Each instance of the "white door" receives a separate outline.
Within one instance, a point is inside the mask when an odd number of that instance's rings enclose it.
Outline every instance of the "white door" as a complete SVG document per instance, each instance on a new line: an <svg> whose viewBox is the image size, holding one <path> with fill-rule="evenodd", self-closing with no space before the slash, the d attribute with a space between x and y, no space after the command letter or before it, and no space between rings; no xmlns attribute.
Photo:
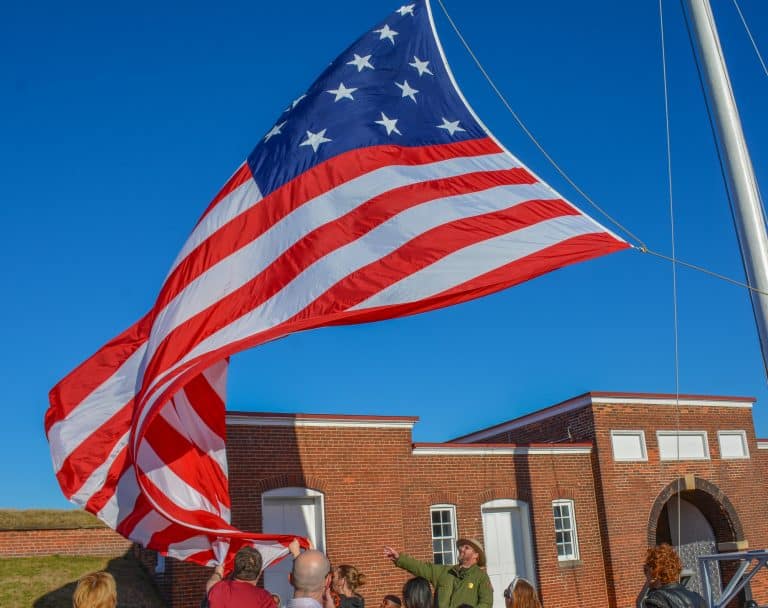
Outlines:
<svg viewBox="0 0 768 608"><path fill-rule="evenodd" d="M289 534L308 537L319 550L324 551L323 509L322 494L302 488L283 488L267 492L262 495L262 529L264 534ZM270 567L264 573L264 586L269 592L279 594L283 604L292 597L292 588L289 583L288 576L292 566L292 560L290 556Z"/></svg>
<svg viewBox="0 0 768 608"><path fill-rule="evenodd" d="M482 519L488 574L494 589L493 608L503 608L504 604L503 592L515 576L520 576L532 581L535 586L530 528L527 505L521 501L507 500L496 500L482 505Z"/></svg>

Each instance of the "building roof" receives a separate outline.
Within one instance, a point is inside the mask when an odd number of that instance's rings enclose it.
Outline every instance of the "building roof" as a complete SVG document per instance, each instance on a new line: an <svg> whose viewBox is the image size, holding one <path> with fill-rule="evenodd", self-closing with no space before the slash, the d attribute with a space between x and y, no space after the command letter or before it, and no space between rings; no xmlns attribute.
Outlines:
<svg viewBox="0 0 768 608"><path fill-rule="evenodd" d="M367 415L321 414L288 413L248 412L231 411L226 413L226 424L236 426L268 426L291 427L341 427L364 428L395 428L412 429L415 423L420 419L416 416L389 416Z"/></svg>

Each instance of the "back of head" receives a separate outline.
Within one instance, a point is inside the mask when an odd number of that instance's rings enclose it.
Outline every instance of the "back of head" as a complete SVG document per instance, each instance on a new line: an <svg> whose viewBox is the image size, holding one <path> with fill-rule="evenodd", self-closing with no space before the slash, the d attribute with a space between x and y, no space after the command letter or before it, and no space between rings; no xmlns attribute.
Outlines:
<svg viewBox="0 0 768 608"><path fill-rule="evenodd" d="M294 560L293 567L291 574L291 582L294 587L296 592L300 594L314 594L321 593L325 589L326 579L330 572L330 563L322 552L315 550L309 550L302 553Z"/></svg>
<svg viewBox="0 0 768 608"><path fill-rule="evenodd" d="M406 608L431 608L432 604L432 591L429 582L425 579L421 577L415 577L406 582L403 588L403 601Z"/></svg>
<svg viewBox="0 0 768 608"><path fill-rule="evenodd" d="M505 592L505 599L507 608L541 608L541 604L535 589L529 581L523 578L515 578L508 588Z"/></svg>
<svg viewBox="0 0 768 608"><path fill-rule="evenodd" d="M354 592L360 587L365 584L366 576L360 572L359 572L357 568L351 565L343 564L345 565L340 565L335 569L338 577L345 580L350 590Z"/></svg>
<svg viewBox="0 0 768 608"><path fill-rule="evenodd" d="M256 581L259 577L262 567L262 557L258 550L252 547L242 547L236 554L234 560L234 565L233 576L237 579L245 581Z"/></svg>
<svg viewBox="0 0 768 608"><path fill-rule="evenodd" d="M662 544L647 550L645 562L645 569L648 574L650 579L661 585L664 585L678 581L682 570L682 563L676 551L668 544Z"/></svg>
<svg viewBox="0 0 768 608"><path fill-rule="evenodd" d="M96 572L85 575L79 580L73 595L73 608L115 608L117 601L116 585L113 576L106 572Z"/></svg>

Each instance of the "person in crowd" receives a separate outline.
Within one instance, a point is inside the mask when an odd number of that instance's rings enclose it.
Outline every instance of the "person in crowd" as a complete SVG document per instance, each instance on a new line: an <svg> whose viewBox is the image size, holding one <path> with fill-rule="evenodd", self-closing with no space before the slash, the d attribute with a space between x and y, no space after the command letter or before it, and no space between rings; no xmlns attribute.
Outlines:
<svg viewBox="0 0 768 608"><path fill-rule="evenodd" d="M461 538L457 542L459 557L459 565L442 565L419 561L388 546L384 546L384 554L398 566L417 576L427 579L435 587L436 603L437 608L457 608L462 604L468 604L476 608L491 608L493 600L493 589L489 578L484 568L486 561L482 544L476 539Z"/></svg>
<svg viewBox="0 0 768 608"><path fill-rule="evenodd" d="M384 596L381 603L380 608L401 608L401 601L399 597L395 595L388 594Z"/></svg>
<svg viewBox="0 0 768 608"><path fill-rule="evenodd" d="M357 593L357 589L365 584L365 575L361 573L353 566L347 564L338 566L333 569L333 590L339 595L340 601L340 608L364 608L364 598Z"/></svg>
<svg viewBox="0 0 768 608"><path fill-rule="evenodd" d="M431 587L429 581L422 577L416 577L407 581L403 588L403 601L406 608L432 608L433 604L433 596Z"/></svg>
<svg viewBox="0 0 768 608"><path fill-rule="evenodd" d="M516 576L504 592L506 608L543 608L533 585L526 579Z"/></svg>
<svg viewBox="0 0 768 608"><path fill-rule="evenodd" d="M640 604L645 608L706 608L706 602L699 594L686 588L679 583L680 574L682 570L682 563L674 548L667 544L662 544L658 546L647 550L644 566L644 570L648 591Z"/></svg>
<svg viewBox="0 0 768 608"><path fill-rule="evenodd" d="M274 602L269 592L257 586L258 580L262 571L262 557L258 550L252 547L246 546L237 551L234 558L234 567L231 575L225 579L223 565L218 565L206 584L207 599L210 608L238 608L242 607L257 608L274 608Z"/></svg>
<svg viewBox="0 0 768 608"><path fill-rule="evenodd" d="M289 580L294 589L294 595L286 604L286 608L333 608L333 601L330 591L332 580L332 575L330 563L327 558L322 552L315 550L307 550L295 557Z"/></svg>
<svg viewBox="0 0 768 608"><path fill-rule="evenodd" d="M73 608L115 608L117 604L117 597L116 584L112 575L107 572L101 571L84 575L78 582L73 595Z"/></svg>

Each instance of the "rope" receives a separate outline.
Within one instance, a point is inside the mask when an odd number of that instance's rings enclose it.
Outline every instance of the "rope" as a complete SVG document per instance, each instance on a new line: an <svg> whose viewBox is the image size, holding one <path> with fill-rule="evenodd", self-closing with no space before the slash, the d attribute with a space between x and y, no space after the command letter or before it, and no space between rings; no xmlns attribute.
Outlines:
<svg viewBox="0 0 768 608"><path fill-rule="evenodd" d="M667 167L670 227L672 260L671 266L672 274L672 293L674 336L674 368L677 457L680 461L680 431L679 346L678 303L677 276L676 249L674 208L673 199L673 185L669 96L667 70L665 36L662 0L658 1L661 52L664 93L665 127ZM676 471L677 487L677 535L678 545L682 545L681 522L681 500L679 471Z"/></svg>
<svg viewBox="0 0 768 608"><path fill-rule="evenodd" d="M583 191L545 149L528 128L512 107L483 66L473 51L448 12L442 0L437 0L450 25L479 70L523 132L537 148L558 173L596 210L615 226L642 246L646 247L644 241L637 236L596 203L590 196Z"/></svg>
<svg viewBox="0 0 768 608"><path fill-rule="evenodd" d="M743 25L752 44L754 50L756 54L764 72L767 77L768 75L768 68L759 50L738 3L737 0L733 0L733 3L738 13Z"/></svg>

